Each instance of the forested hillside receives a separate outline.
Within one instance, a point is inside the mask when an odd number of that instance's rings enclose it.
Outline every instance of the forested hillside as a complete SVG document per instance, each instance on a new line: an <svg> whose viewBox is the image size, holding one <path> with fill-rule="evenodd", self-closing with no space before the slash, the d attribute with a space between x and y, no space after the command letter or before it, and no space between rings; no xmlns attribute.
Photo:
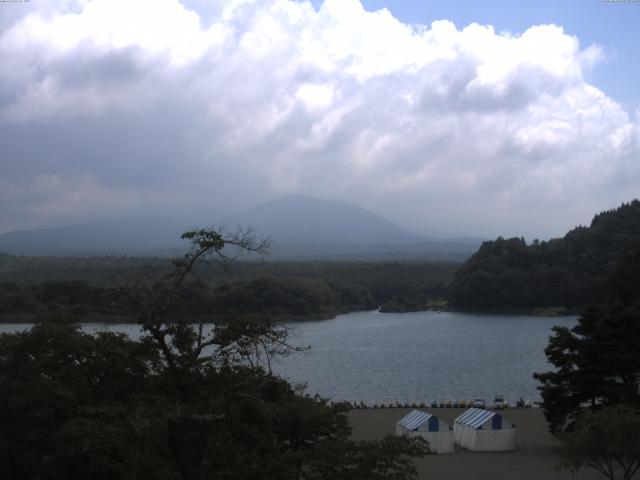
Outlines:
<svg viewBox="0 0 640 480"><path fill-rule="evenodd" d="M286 318L329 318L341 313L376 308L377 304L368 289L354 285L326 282L319 279L289 278L261 278L250 281L231 282L213 286L203 282L186 282L177 293L185 302L189 301L190 313L194 320L201 319L208 320L220 315L257 314ZM124 286L110 287L91 285L83 281L49 281L33 284L19 284L0 281L0 321L36 321L48 319L52 315L74 319L78 321L115 321L132 320L125 318L128 309L126 296L122 294Z"/></svg>
<svg viewBox="0 0 640 480"><path fill-rule="evenodd" d="M613 210L602 212L594 217L589 227L580 226L570 231L562 238L528 244L521 238L499 239L484 243L480 248L456 273L449 287L448 295L449 305L457 309L542 308L561 306L572 309L604 301L608 293L607 281L623 257L638 250L640 246L640 201L634 200Z"/></svg>
<svg viewBox="0 0 640 480"><path fill-rule="evenodd" d="M448 285L458 264L445 263L421 263L417 264L346 262L239 262L232 265L226 271L197 269L199 281L185 284L181 292L189 300L194 315L207 317L225 314L260 314L297 318L329 318L341 313L383 307L385 311L420 310L444 299ZM76 321L126 321L119 290L132 281L150 285L167 274L171 264L168 259L156 258L101 257L85 258L20 257L0 254L0 322L43 320L52 315L73 315Z"/></svg>

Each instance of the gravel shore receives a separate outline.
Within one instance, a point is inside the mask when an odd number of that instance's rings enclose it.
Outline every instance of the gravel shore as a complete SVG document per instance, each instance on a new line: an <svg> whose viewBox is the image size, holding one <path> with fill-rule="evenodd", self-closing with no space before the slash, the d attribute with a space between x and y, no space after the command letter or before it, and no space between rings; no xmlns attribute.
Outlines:
<svg viewBox="0 0 640 480"><path fill-rule="evenodd" d="M421 480L500 480L505 479L528 480L567 480L571 479L592 480L603 478L598 472L585 470L574 476L567 471L557 472L554 468L557 458L553 451L553 439L547 430L547 425L541 409L507 409L499 412L507 419L517 426L518 449L513 452L487 453L474 453L456 446L455 453L446 455L430 455L416 461ZM394 408L390 409L356 409L348 413L353 432L353 438L357 440L370 440L380 438L386 434L395 434L395 423L413 409ZM452 426L456 417L466 409L448 408L424 408Z"/></svg>

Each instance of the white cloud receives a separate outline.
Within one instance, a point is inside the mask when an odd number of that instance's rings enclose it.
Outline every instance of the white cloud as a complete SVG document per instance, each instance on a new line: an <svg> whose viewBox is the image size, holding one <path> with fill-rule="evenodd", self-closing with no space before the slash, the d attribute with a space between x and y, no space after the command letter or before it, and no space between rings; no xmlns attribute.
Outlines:
<svg viewBox="0 0 640 480"><path fill-rule="evenodd" d="M402 24L387 9L368 13L357 0L328 0L316 11L310 3L281 0L215 2L206 16L175 0L58 2L57 11L32 8L23 17L0 23L0 120L4 162L0 180L13 191L45 174L69 179L88 175L102 191L147 192L142 196L128 195L132 202L153 198L159 210L180 196L227 205L229 209L280 194L302 192L357 201L411 226L483 234L560 232L603 206L609 207L634 195L632 179L640 180L638 119L585 80L585 73L596 67L604 52L596 45L581 47L578 40L555 25L535 25L520 34L496 33L492 27L474 24L461 28L446 20L426 26ZM60 202L68 210L71 219L79 204ZM67 182L67 198L75 182ZM114 209L126 207L114 201Z"/></svg>
<svg viewBox="0 0 640 480"><path fill-rule="evenodd" d="M300 86L296 93L296 98L300 100L311 109L326 107L330 105L334 96L334 92L331 86L308 84L308 83Z"/></svg>

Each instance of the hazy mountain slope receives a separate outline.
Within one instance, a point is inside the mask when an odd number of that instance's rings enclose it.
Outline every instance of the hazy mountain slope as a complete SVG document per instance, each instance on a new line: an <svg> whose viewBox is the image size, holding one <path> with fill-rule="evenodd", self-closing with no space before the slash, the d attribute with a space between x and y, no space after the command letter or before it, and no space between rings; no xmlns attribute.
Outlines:
<svg viewBox="0 0 640 480"><path fill-rule="evenodd" d="M185 248L185 243L179 239L181 233L188 229L189 225L183 225L178 222L170 222L158 219L140 218L114 220L89 224L64 226L45 229L18 231L11 232L0 235L0 251L18 254L33 255L84 255L117 253L122 254L149 253L160 254L163 250Z"/></svg>
<svg viewBox="0 0 640 480"><path fill-rule="evenodd" d="M483 243L481 247L457 272L449 288L449 304L456 308L527 308L560 306L575 308L603 301L606 297L608 280L624 256L640 250L640 201L635 200L616 209L600 213L595 216L589 227L577 227L566 234L563 238L528 245L520 238L502 239Z"/></svg>
<svg viewBox="0 0 640 480"><path fill-rule="evenodd" d="M218 223L230 232L239 227L254 227L258 237L269 237L272 241L270 259L327 260L450 260L463 261L478 247L479 242L435 240L407 231L383 217L348 202L315 199L304 195L295 195L270 201L245 210ZM91 255L120 254L146 256L153 255L176 255L184 251L188 245L179 239L181 233L195 226L211 225L213 221L202 222L183 219L167 220L143 218L125 219L36 230L11 232L0 236L0 252L30 255Z"/></svg>
<svg viewBox="0 0 640 480"><path fill-rule="evenodd" d="M232 228L238 225L255 227L259 235L269 236L274 242L292 244L391 244L424 241L426 238L403 229L385 218L348 202L317 199L302 195L294 195L270 201L246 210L224 220L225 227Z"/></svg>

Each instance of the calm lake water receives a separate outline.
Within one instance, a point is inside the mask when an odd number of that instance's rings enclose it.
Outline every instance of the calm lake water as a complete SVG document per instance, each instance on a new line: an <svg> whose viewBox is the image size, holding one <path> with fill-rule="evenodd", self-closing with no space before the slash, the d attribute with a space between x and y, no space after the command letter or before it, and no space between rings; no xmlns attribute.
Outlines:
<svg viewBox="0 0 640 480"><path fill-rule="evenodd" d="M394 314L374 312L360 312L339 316L332 320L292 323L294 343L312 347L309 351L296 354L276 362L274 370L294 382L307 382L309 392L336 400L375 402L453 400L481 397L491 401L496 394L503 394L512 402L521 397L533 400L540 399L531 373L550 369L543 352L554 325L573 326L576 322L575 317L548 318L525 316L425 312ZM136 338L140 330L137 325L118 325L86 324L85 328L92 331L103 329L123 331ZM24 325L0 325L0 332L29 328Z"/></svg>

